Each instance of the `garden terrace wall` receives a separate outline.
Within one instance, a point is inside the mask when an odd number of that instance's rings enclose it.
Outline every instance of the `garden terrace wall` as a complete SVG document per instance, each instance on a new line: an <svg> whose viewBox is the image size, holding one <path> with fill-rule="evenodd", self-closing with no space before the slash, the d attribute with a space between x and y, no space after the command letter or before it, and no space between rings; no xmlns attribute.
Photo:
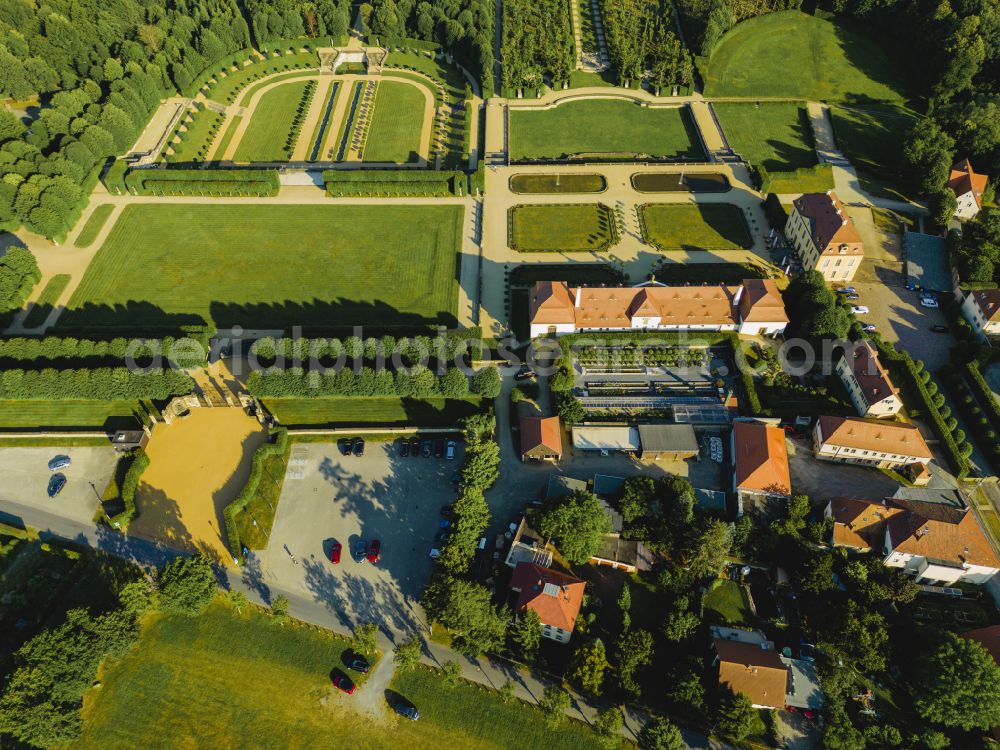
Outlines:
<svg viewBox="0 0 1000 750"><path fill-rule="evenodd" d="M125 174L124 181L129 191L138 195L246 196L275 196L280 186L277 170L247 169L132 169Z"/></svg>
<svg viewBox="0 0 1000 750"><path fill-rule="evenodd" d="M268 441L259 447L253 454L251 470L246 484L240 493L223 511L225 522L228 546L235 559L242 561L243 557L242 548L236 518L237 514L243 510L256 494L263 474L264 461L269 457L284 454L288 444L288 433L287 428L275 428L269 432Z"/></svg>

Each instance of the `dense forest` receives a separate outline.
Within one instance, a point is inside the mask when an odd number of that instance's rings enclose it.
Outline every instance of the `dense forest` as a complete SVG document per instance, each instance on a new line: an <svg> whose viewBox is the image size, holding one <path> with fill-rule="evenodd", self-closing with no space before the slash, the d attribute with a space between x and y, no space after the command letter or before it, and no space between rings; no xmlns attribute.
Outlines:
<svg viewBox="0 0 1000 750"><path fill-rule="evenodd" d="M405 38L409 38L438 43L455 54L458 60L483 84L484 94L488 95L492 89L495 4L490 0L439 0L433 3L414 0L371 0L372 11L368 20L369 29L382 45L393 45Z"/></svg>
<svg viewBox="0 0 1000 750"><path fill-rule="evenodd" d="M710 55L726 32L740 21L770 12L800 8L803 0L675 0L683 22L687 41L693 53L705 56Z"/></svg>
<svg viewBox="0 0 1000 750"><path fill-rule="evenodd" d="M575 66L572 28L567 0L507 0L503 5L503 35L501 52L503 85L505 89L539 86L543 84L543 76L548 74L554 82L566 81Z"/></svg>
<svg viewBox="0 0 1000 750"><path fill-rule="evenodd" d="M259 43L288 38L305 37L314 38L328 36L338 40L343 39L349 29L351 6L350 0L321 0L306 2L302 0L244 0L243 4L250 18L255 41Z"/></svg>
<svg viewBox="0 0 1000 750"><path fill-rule="evenodd" d="M693 65L690 54L674 32L673 4L669 0L604 0L603 7L610 59L624 80L638 80L650 71L653 85L657 88L672 84L686 85L692 83Z"/></svg>

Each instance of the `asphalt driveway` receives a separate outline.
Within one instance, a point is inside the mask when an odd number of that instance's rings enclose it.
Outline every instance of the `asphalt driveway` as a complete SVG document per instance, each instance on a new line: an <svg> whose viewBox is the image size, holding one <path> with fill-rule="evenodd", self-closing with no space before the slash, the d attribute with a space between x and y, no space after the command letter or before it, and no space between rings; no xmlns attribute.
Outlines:
<svg viewBox="0 0 1000 750"><path fill-rule="evenodd" d="M118 456L110 445L104 447L40 448L20 447L0 448L0 502L7 501L36 507L82 523L91 523L99 505L99 494L103 493L113 475ZM55 455L68 455L73 465L60 470L68 479L62 491L54 499L47 496L47 484L52 473L46 466Z"/></svg>
<svg viewBox="0 0 1000 750"><path fill-rule="evenodd" d="M463 455L461 443L455 460L398 456L394 443L368 442L364 457L342 456L334 443L304 443L294 444L268 548L251 556L244 576L267 596L269 582L284 590L320 601L348 628L360 622L373 622L389 633L410 633L425 621L417 602L434 566L428 555L438 529L440 506L455 500L451 477L460 468ZM381 559L375 564L357 561L352 553L358 540L368 543L377 538L381 543ZM341 562L336 565L329 562L330 551L335 542L342 545Z"/></svg>

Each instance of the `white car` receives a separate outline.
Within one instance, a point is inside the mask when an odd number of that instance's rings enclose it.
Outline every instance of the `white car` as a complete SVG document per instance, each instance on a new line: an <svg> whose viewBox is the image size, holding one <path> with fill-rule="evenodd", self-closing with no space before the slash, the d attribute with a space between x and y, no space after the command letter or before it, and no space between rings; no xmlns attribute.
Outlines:
<svg viewBox="0 0 1000 750"><path fill-rule="evenodd" d="M851 307L851 312L857 315L868 314L870 309L867 306L859 305L855 305Z"/></svg>
<svg viewBox="0 0 1000 750"><path fill-rule="evenodd" d="M932 298L922 298L920 301L920 306L927 308L939 308L939 304L937 300Z"/></svg>

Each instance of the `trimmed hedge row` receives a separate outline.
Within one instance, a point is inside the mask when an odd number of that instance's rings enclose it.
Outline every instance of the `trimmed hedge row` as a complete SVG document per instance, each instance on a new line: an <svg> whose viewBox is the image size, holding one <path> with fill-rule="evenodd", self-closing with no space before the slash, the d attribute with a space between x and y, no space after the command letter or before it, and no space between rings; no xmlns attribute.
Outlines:
<svg viewBox="0 0 1000 750"><path fill-rule="evenodd" d="M310 357L338 357L342 352L349 359L361 359L371 362L380 356L387 358L398 352L405 361L416 363L426 356L451 360L466 353L475 360L481 357L483 343L480 328L475 327L459 331L445 332L435 337L419 336L398 339L388 335L377 338L372 337L363 339L354 335L345 339L331 338L282 338L264 337L254 342L250 351L259 358L273 361L278 355L288 359L299 358L304 360Z"/></svg>
<svg viewBox="0 0 1000 750"><path fill-rule="evenodd" d="M0 316L5 316L10 313L21 308L36 284L42 277L36 260L31 251L24 247L13 246L8 248L6 252L0 259Z"/></svg>
<svg viewBox="0 0 1000 750"><path fill-rule="evenodd" d="M965 371L969 379L973 393L977 397L994 429L1000 432L1000 405L992 390L985 380L976 360L971 360L964 365Z"/></svg>
<svg viewBox="0 0 1000 750"><path fill-rule="evenodd" d="M981 408L965 380L950 364L946 364L939 371L950 391L954 401L958 407L972 436L986 455L995 471L1000 470L1000 445L997 438L997 432L991 428L989 419Z"/></svg>
<svg viewBox="0 0 1000 750"><path fill-rule="evenodd" d="M182 362L183 366L194 366L206 363L208 351L199 341L169 337L161 339L144 339L141 346L132 344L137 339L116 338L108 340L97 340L49 336L43 338L31 337L0 338L0 360L11 360L29 362L69 359L106 358L124 361L127 354L139 359L160 353L172 363ZM198 355L192 359L191 351Z"/></svg>
<svg viewBox="0 0 1000 750"><path fill-rule="evenodd" d="M331 196L357 196L374 195L425 196L438 197L462 194L466 179L464 173L459 171L359 170L342 171L329 170L322 172L327 194Z"/></svg>
<svg viewBox="0 0 1000 750"><path fill-rule="evenodd" d="M132 169L125 174L124 181L130 193L141 195L233 195L271 196L276 195L280 184L277 170L250 169L244 170L229 169L223 170L199 169Z"/></svg>
<svg viewBox="0 0 1000 750"><path fill-rule="evenodd" d="M438 395L450 398L463 398L469 394L468 378L459 368L452 368L439 376L426 367L418 365L407 371L376 370L365 366L357 373L348 368L328 372L310 371L297 366L285 369L271 368L265 371L253 371L246 380L247 392L259 398L298 397L378 397L391 396L421 398Z"/></svg>
<svg viewBox="0 0 1000 750"><path fill-rule="evenodd" d="M20 369L11 369L0 372L0 399L17 400L119 400L168 399L173 396L190 393L193 388L193 380L182 372L166 369L143 373L135 373L124 367L110 368L78 369L46 369L35 371Z"/></svg>
<svg viewBox="0 0 1000 750"><path fill-rule="evenodd" d="M229 56L211 63L204 68L182 92L184 96L189 98L193 97L207 85L212 78L217 76L224 72L232 76L231 68L235 66L243 67L245 62L254 60L251 49L246 48L237 51Z"/></svg>
<svg viewBox="0 0 1000 750"><path fill-rule="evenodd" d="M959 478L965 478L971 469L968 458L972 451L972 447L965 438L964 434L953 433L946 420L950 412L945 412L944 397L940 393L932 393L928 386L931 382L929 372L926 379L920 374L924 372L922 362L919 366L908 353L898 351L889 343L878 341L879 356L895 373L896 378L906 382L910 388L910 392L920 400L919 408L928 419L935 435L939 440Z"/></svg>
<svg viewBox="0 0 1000 750"><path fill-rule="evenodd" d="M267 458L277 455L283 455L288 446L288 432L286 427L270 429L268 441L259 447L253 454L251 471L246 484L239 494L223 511L229 548L234 557L242 563L243 559L242 546L236 521L237 514L242 511L255 496L262 478L264 462Z"/></svg>
<svg viewBox="0 0 1000 750"><path fill-rule="evenodd" d="M630 347L671 344L684 345L713 346L733 341L735 335L731 332L721 331L667 331L661 332L584 333L561 335L558 340L564 352L568 352L576 343L589 346Z"/></svg>
<svg viewBox="0 0 1000 750"><path fill-rule="evenodd" d="M123 159L119 158L114 160L110 165L104 175L102 181L109 193L118 195L126 193L128 188L125 182L125 177L129 167L128 163Z"/></svg>
<svg viewBox="0 0 1000 750"><path fill-rule="evenodd" d="M150 459L144 450L140 448L126 454L120 460L130 462L119 487L116 479L112 480L105 492L103 498L104 503L120 501L125 506L121 512L113 516L108 516L108 520L117 527L126 528L136 514L135 495L140 480L143 473L149 465Z"/></svg>

